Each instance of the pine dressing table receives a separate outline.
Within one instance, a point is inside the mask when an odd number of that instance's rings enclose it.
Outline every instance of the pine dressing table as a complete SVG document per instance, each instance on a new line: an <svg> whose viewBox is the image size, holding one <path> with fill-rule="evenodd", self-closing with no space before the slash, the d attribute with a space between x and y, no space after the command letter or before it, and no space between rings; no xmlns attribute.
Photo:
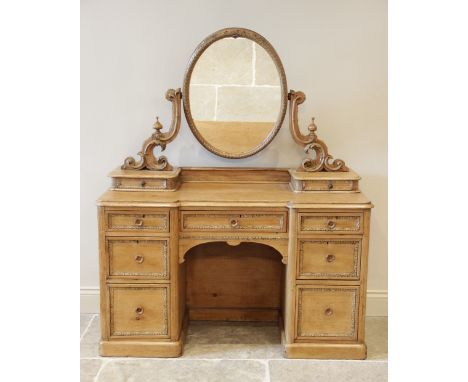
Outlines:
<svg viewBox="0 0 468 382"><path fill-rule="evenodd" d="M367 357L364 332L370 214L372 204L359 190L359 176L345 165L344 161L331 157L325 144L316 134L317 128L313 119L306 135L298 127L298 106L305 101L304 93L287 90L285 73L279 57L269 42L255 32L240 28L227 28L210 35L195 49L185 74L183 91L170 89L165 96L172 105L172 121L168 132L162 133L162 124L157 120L154 126L155 132L145 141L138 161L129 156L120 168L111 173L112 187L98 199L100 258L101 330L100 354L104 356L176 357L183 353L184 338L189 320L273 321L280 325L285 358L363 359ZM155 147L163 149L177 136L180 127L182 99L187 121L195 136L205 148L218 155L235 160L255 154L267 146L281 127L289 103L289 125L293 139L305 149L306 157L297 169L249 168L177 168L170 165L167 157L154 155Z"/></svg>

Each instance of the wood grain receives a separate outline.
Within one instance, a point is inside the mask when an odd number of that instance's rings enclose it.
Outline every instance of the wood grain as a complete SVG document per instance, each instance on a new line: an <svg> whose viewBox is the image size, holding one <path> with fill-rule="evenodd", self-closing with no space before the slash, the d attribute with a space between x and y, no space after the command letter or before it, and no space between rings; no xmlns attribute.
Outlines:
<svg viewBox="0 0 468 382"><path fill-rule="evenodd" d="M209 243L192 248L186 256L187 276L187 304L189 311L193 310L209 308L267 309L279 310L281 302L281 281L283 270L283 266L280 255L272 248L264 245L253 243L244 243L234 247L224 243ZM235 320L238 314L231 317L226 314L226 320Z"/></svg>
<svg viewBox="0 0 468 382"><path fill-rule="evenodd" d="M169 239L141 238L107 237L107 250L109 262L109 277L128 279L134 278L139 279L143 278L148 279L169 279L169 259L170 255L169 250Z"/></svg>
<svg viewBox="0 0 468 382"><path fill-rule="evenodd" d="M296 295L297 308L296 338L300 339L329 340L356 340L358 323L359 293L359 287L337 286L322 286L302 285L297 288Z"/></svg>
<svg viewBox="0 0 468 382"><path fill-rule="evenodd" d="M240 232L244 231L255 232L286 232L287 226L287 212L275 213L260 211L254 211L248 212L240 210L233 210L228 212L216 211L203 212L199 211L181 211L181 232L206 231L225 232L223 231L234 232Z"/></svg>
<svg viewBox="0 0 468 382"><path fill-rule="evenodd" d="M142 286L114 285L109 288L110 304L110 330L109 337L158 338L166 338L170 336L169 319L169 289L167 285L149 286Z"/></svg>
<svg viewBox="0 0 468 382"><path fill-rule="evenodd" d="M354 239L348 238L340 239L329 237L328 238L304 239L299 239L297 274L297 279L336 279L359 280L360 274L361 243L359 239Z"/></svg>

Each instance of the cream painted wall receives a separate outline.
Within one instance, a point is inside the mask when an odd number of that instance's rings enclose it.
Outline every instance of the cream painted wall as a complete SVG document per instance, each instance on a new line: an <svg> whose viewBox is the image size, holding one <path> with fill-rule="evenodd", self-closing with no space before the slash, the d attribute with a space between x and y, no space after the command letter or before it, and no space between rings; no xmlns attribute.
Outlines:
<svg viewBox="0 0 468 382"><path fill-rule="evenodd" d="M387 3L383 0L244 0L228 1L206 0L189 1L123 0L82 0L81 13L81 287L91 289L98 287L98 250L95 200L110 185L107 173L121 164L125 157L136 154L149 134L156 114L166 127L170 120L170 104L164 99L165 89L181 87L185 68L192 51L203 38L221 28L235 26L253 29L268 39L282 59L290 89L305 91L307 99L301 111L302 128L306 127L311 116L315 116L319 137L326 142L333 156L345 159L347 164L362 176L361 189L375 204L372 217L368 289L385 292L387 288ZM241 160L229 160L217 157L205 150L195 139L184 120L179 136L168 148L165 154L173 164L180 166L246 166L297 167L302 157L302 149L291 140L287 122L267 149L252 157Z"/></svg>

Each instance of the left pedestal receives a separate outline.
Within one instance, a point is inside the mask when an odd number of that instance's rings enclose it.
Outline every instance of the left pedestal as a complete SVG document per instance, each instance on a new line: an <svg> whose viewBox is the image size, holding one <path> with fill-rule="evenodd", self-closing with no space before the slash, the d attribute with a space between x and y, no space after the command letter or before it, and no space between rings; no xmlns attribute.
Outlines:
<svg viewBox="0 0 468 382"><path fill-rule="evenodd" d="M178 265L178 208L169 208L138 207L130 205L115 207L99 206L101 318L101 332L100 355L105 356L179 357L182 352L186 323L184 323L185 313L184 299L179 298L184 292L181 288L182 283L178 283L182 270Z"/></svg>

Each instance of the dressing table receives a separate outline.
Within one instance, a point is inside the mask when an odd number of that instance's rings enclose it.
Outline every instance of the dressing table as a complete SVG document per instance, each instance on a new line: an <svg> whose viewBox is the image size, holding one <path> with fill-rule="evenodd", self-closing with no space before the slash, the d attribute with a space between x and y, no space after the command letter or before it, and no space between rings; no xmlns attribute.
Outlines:
<svg viewBox="0 0 468 382"><path fill-rule="evenodd" d="M100 268L101 356L177 357L183 353L184 338L189 320L274 321L280 325L285 358L366 359L364 332L370 212L373 204L359 191L359 176L340 159L333 159L325 143L318 138L315 120L311 122L305 135L298 126L298 108L306 99L302 92L288 91L284 69L278 55L267 40L255 32L240 28L227 28L208 36L195 50L188 64L182 89L169 89L165 97L172 105L172 122L166 133L158 119L154 125L154 132L143 144L139 161L129 156L122 166L111 173L112 187L98 199ZM288 119L292 137L305 150L305 159L294 169L256 168L175 168L165 156L155 156L155 148L163 149L176 138L180 128L182 103L188 124L198 141L211 153L234 160L254 155L267 147L283 124L289 104Z"/></svg>

